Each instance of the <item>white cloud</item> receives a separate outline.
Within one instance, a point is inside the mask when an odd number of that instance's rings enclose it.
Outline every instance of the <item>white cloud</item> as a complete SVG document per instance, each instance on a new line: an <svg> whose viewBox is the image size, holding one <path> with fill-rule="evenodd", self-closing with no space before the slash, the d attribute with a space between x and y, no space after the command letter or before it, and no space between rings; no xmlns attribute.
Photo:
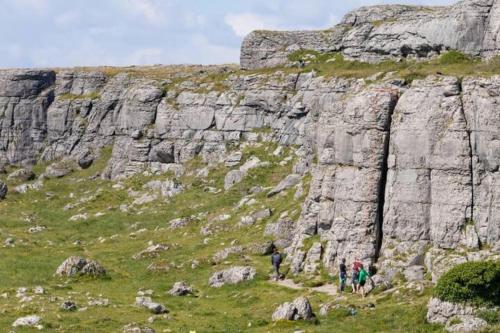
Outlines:
<svg viewBox="0 0 500 333"><path fill-rule="evenodd" d="M266 17L258 15L251 13L243 13L241 14L227 14L224 19L225 23L231 27L235 34L239 37L244 37L248 34L254 30L277 29L278 26L275 18L270 17Z"/></svg>
<svg viewBox="0 0 500 333"><path fill-rule="evenodd" d="M120 0L119 3L124 5L126 10L128 10L131 14L140 16L145 19L147 23L154 25L160 25L165 23L166 19L165 14L158 2L154 0Z"/></svg>
<svg viewBox="0 0 500 333"><path fill-rule="evenodd" d="M54 21L57 26L61 28L65 28L69 26L73 25L78 22L81 16L80 12L75 10L71 10L63 13L55 17Z"/></svg>

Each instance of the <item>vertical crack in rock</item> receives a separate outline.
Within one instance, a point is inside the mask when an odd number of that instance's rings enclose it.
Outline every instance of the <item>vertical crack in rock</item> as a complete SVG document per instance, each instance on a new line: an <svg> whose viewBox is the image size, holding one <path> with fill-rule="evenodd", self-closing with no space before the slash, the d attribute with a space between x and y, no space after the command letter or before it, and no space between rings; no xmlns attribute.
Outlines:
<svg viewBox="0 0 500 333"><path fill-rule="evenodd" d="M392 117L398 102L399 98L399 93L394 101L389 107L388 117L387 124L387 131L386 136L384 141L383 160L381 170L381 175L379 184L378 195L378 203L376 219L375 224L375 237L376 235L375 247L374 262L377 262L380 255L381 250L383 241L383 225L384 217L385 195L386 190L388 169L389 169L388 164L389 153L392 123Z"/></svg>
<svg viewBox="0 0 500 333"><path fill-rule="evenodd" d="M469 149L469 168L471 187L470 185L471 191L471 202L469 219L470 223L474 223L474 219L475 193L474 164L474 152L472 140L472 129L470 124L469 124L465 110L463 95L462 80L459 81L460 97L461 109L462 115L464 119ZM479 238L479 247L481 248L482 244Z"/></svg>

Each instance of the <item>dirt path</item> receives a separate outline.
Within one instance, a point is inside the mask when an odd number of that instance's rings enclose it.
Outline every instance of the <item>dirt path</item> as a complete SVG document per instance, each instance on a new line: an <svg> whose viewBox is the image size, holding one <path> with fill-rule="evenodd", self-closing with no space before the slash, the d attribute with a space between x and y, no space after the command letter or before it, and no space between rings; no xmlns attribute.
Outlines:
<svg viewBox="0 0 500 333"><path fill-rule="evenodd" d="M288 288L296 290L310 290L316 292L323 293L327 294L331 296L335 296L338 294L337 290L337 286L336 286L332 284L328 284L318 287L313 287L309 288L304 286L300 284L296 284L293 280L289 279L285 279L285 280L274 281L274 280L270 282L287 288Z"/></svg>

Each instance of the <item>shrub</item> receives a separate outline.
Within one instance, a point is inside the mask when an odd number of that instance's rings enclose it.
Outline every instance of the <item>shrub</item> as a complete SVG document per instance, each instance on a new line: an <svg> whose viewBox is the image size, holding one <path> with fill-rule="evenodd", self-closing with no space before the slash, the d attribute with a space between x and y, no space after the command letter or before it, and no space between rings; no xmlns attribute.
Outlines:
<svg viewBox="0 0 500 333"><path fill-rule="evenodd" d="M500 309L495 309L497 310L482 310L477 312L477 316L480 318L484 319L488 324L493 325L500 323Z"/></svg>
<svg viewBox="0 0 500 333"><path fill-rule="evenodd" d="M443 301L447 301L457 303L469 303L477 305L500 305L500 262L495 262L487 261L485 262L469 262L458 265L452 268L439 279L434 291L434 295Z"/></svg>
<svg viewBox="0 0 500 333"><path fill-rule="evenodd" d="M465 63L469 63L471 62L471 58L458 51L450 51L443 54L439 57L439 63L442 65L460 64Z"/></svg>

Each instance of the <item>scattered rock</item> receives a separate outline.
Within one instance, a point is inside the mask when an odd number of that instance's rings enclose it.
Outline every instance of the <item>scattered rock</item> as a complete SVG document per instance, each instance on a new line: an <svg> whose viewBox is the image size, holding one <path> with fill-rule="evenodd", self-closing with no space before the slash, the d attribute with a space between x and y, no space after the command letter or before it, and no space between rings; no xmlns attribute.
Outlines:
<svg viewBox="0 0 500 333"><path fill-rule="evenodd" d="M425 271L425 267L416 265L409 267L405 269L404 274L405 277L408 282L417 281L421 281L424 279Z"/></svg>
<svg viewBox="0 0 500 333"><path fill-rule="evenodd" d="M22 168L15 171L8 176L7 180L9 181L13 181L26 182L35 179L35 175L33 171L31 170Z"/></svg>
<svg viewBox="0 0 500 333"><path fill-rule="evenodd" d="M168 180L164 181L154 180L155 181L151 181L144 185L145 188L150 189L154 191L159 191L162 197L167 198L168 198L172 197L180 193L184 190L184 188L181 183L178 182L173 180Z"/></svg>
<svg viewBox="0 0 500 333"><path fill-rule="evenodd" d="M13 247L15 244L15 239L11 237L7 238L4 242L4 246L7 247Z"/></svg>
<svg viewBox="0 0 500 333"><path fill-rule="evenodd" d="M47 229L46 226L36 225L37 226L30 227L28 230L29 233L39 233L45 231Z"/></svg>
<svg viewBox="0 0 500 333"><path fill-rule="evenodd" d="M173 230L185 227L189 224L190 220L189 218L176 218L178 219L171 220L169 223L169 229Z"/></svg>
<svg viewBox="0 0 500 333"><path fill-rule="evenodd" d="M212 275L209 280L209 285L212 287L217 288L221 287L226 284L236 284L245 281L253 280L255 276L256 272L255 268L248 266L245 267L237 266L221 271L217 272Z"/></svg>
<svg viewBox="0 0 500 333"><path fill-rule="evenodd" d="M240 183L243 179L245 175L245 173L239 170L231 170L226 174L224 182L224 186L225 190L227 190L231 188L234 184Z"/></svg>
<svg viewBox="0 0 500 333"><path fill-rule="evenodd" d="M16 321L11 325L14 327L32 327L40 329L43 329L43 327L40 323L42 318L36 315L29 315L31 316L27 316L16 319Z"/></svg>
<svg viewBox="0 0 500 333"><path fill-rule="evenodd" d="M135 323L131 323L123 327L122 333L155 333L155 330L151 328L145 326L141 326Z"/></svg>
<svg viewBox="0 0 500 333"><path fill-rule="evenodd" d="M173 286L171 290L168 291L168 294L175 296L185 296L193 294L193 288L185 282L176 282Z"/></svg>
<svg viewBox="0 0 500 333"><path fill-rule="evenodd" d="M267 194L268 197L271 197L285 190L293 187L300 183L302 177L298 174L292 174L290 175L289 175Z"/></svg>
<svg viewBox="0 0 500 333"><path fill-rule="evenodd" d="M70 217L69 221L71 222L86 221L88 218L88 214L86 213L81 213L83 214L78 214L71 217Z"/></svg>
<svg viewBox="0 0 500 333"><path fill-rule="evenodd" d="M300 297L291 302L292 303L287 302L279 306L273 314L272 319L273 321L290 320L288 321L297 320L310 320L315 318L309 300L305 297Z"/></svg>
<svg viewBox="0 0 500 333"><path fill-rule="evenodd" d="M169 312L165 306L161 304L153 302L151 298L150 297L146 297L138 296L140 297L136 297L136 305L139 306L149 309L152 313L156 314L160 314L167 313Z"/></svg>
<svg viewBox="0 0 500 333"><path fill-rule="evenodd" d="M164 261L159 261L161 262L154 262L150 264L147 268L148 271L153 272L166 272L170 271L171 267L170 264Z"/></svg>
<svg viewBox="0 0 500 333"><path fill-rule="evenodd" d="M449 332L465 333L474 332L479 332L483 330L488 324L485 320L474 316L466 315L460 315L454 317L447 322L445 329Z"/></svg>
<svg viewBox="0 0 500 333"><path fill-rule="evenodd" d="M169 250L169 246L165 244L153 244L155 245L150 245L149 247L133 256L133 259L154 258L159 256L162 252Z"/></svg>
<svg viewBox="0 0 500 333"><path fill-rule="evenodd" d="M220 263L229 257L229 255L234 254L240 254L244 251L242 246L232 246L230 247L229 247L219 251L213 256L212 261L216 264Z"/></svg>
<svg viewBox="0 0 500 333"><path fill-rule="evenodd" d="M77 310L77 306L75 302L71 301L65 301L65 302L61 304L60 308L65 311L75 311Z"/></svg>
<svg viewBox="0 0 500 333"><path fill-rule="evenodd" d="M233 167L239 164L241 161L243 155L242 152L238 152L240 151L230 154L225 160L225 165L228 167Z"/></svg>
<svg viewBox="0 0 500 333"><path fill-rule="evenodd" d="M106 270L98 263L96 261L83 258L82 257L72 256L65 260L57 269L55 274L58 276L65 276L69 277L79 275L86 275L91 276L98 277L106 275Z"/></svg>
<svg viewBox="0 0 500 333"><path fill-rule="evenodd" d="M69 174L74 171L75 167L73 160L65 159L59 162L56 162L47 167L45 171L44 176L48 178L61 178Z"/></svg>

